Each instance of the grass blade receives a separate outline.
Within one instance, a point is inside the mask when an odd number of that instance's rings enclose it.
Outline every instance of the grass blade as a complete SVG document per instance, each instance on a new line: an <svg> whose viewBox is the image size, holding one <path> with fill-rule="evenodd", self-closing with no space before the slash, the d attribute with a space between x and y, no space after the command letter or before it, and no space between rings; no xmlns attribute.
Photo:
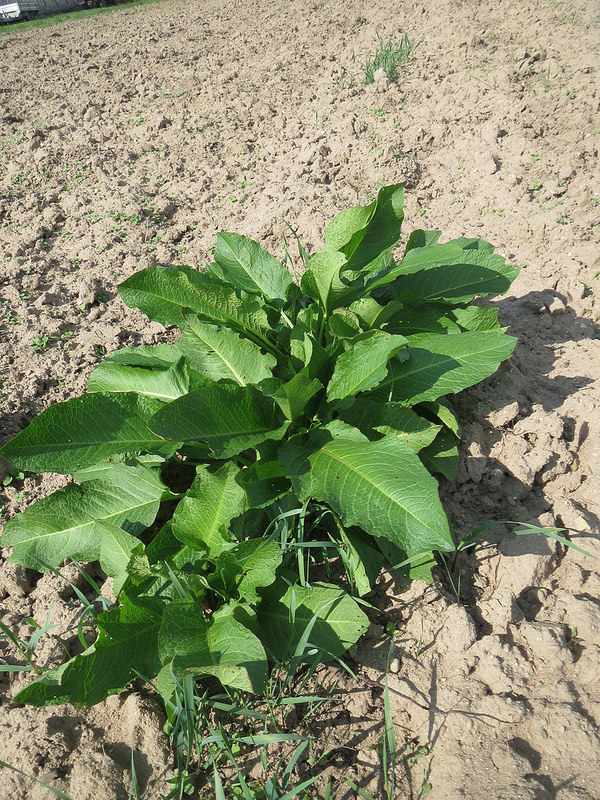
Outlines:
<svg viewBox="0 0 600 800"><path fill-rule="evenodd" d="M54 787L44 783L36 778L24 772L18 768L0 759L0 767L4 767L30 780L45 788L56 796L62 800L74 800L71 796Z"/></svg>
<svg viewBox="0 0 600 800"><path fill-rule="evenodd" d="M395 643L393 636L388 653L386 668L386 675L384 691L384 728L383 751L383 762L384 784L386 793L388 800L394 800L395 790L395 770L397 755L397 746L391 708L388 676Z"/></svg>
<svg viewBox="0 0 600 800"><path fill-rule="evenodd" d="M215 800L226 800L226 798L222 782L218 772L216 764L213 763L213 771L215 790Z"/></svg>
<svg viewBox="0 0 600 800"><path fill-rule="evenodd" d="M342 775L341 778L364 800L376 800L371 795L360 787L355 783L349 779Z"/></svg>

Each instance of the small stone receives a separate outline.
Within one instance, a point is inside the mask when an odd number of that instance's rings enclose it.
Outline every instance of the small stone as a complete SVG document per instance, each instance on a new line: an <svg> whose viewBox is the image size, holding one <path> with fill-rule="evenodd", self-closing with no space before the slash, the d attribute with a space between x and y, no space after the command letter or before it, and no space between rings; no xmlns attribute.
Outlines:
<svg viewBox="0 0 600 800"><path fill-rule="evenodd" d="M43 279L38 275L25 275L22 280L22 284L23 290L28 292L38 290L43 284Z"/></svg>
<svg viewBox="0 0 600 800"><path fill-rule="evenodd" d="M584 283L572 277L564 277L557 282L556 291L571 300L580 300L584 299L586 292L586 287Z"/></svg>
<svg viewBox="0 0 600 800"><path fill-rule="evenodd" d="M582 243L573 248L569 253L570 256L584 265L593 270L600 268L600 251L596 244L589 242L591 243Z"/></svg>
<svg viewBox="0 0 600 800"><path fill-rule="evenodd" d="M387 90L391 83L391 82L387 74L383 68L380 68L374 72L373 77L373 81L375 88L377 92L383 92Z"/></svg>
<svg viewBox="0 0 600 800"><path fill-rule="evenodd" d="M586 531L588 528L588 524L575 503L572 500L560 498L555 505L555 511L560 517L564 526L568 529L574 531Z"/></svg>
<svg viewBox="0 0 600 800"><path fill-rule="evenodd" d="M554 412L547 413L541 404L534 404L532 408L532 414L528 417L518 422L514 427L514 433L519 436L527 435L531 436L544 437L548 436L554 439L562 439L564 432L564 422L558 413Z"/></svg>
<svg viewBox="0 0 600 800"><path fill-rule="evenodd" d="M555 297L552 301L548 307L549 312L554 315L560 315L566 313L566 307L563 301L559 297Z"/></svg>
<svg viewBox="0 0 600 800"><path fill-rule="evenodd" d="M500 468L497 467L493 469L486 472L485 478L485 482L487 487L491 489L498 490L502 485L504 481L505 475L504 471Z"/></svg>
<svg viewBox="0 0 600 800"><path fill-rule="evenodd" d="M596 600L583 597L576 597L565 592L559 599L559 604L565 609L566 615L565 623L573 630L577 630L577 638L582 640L589 644L597 645L600 641L600 603Z"/></svg>
<svg viewBox="0 0 600 800"><path fill-rule="evenodd" d="M372 623L369 628L368 634L372 639L379 640L384 636L384 630L382 626L376 623Z"/></svg>
<svg viewBox="0 0 600 800"><path fill-rule="evenodd" d="M92 279L84 279L79 286L79 290L76 302L77 306L89 306L95 303L98 286L96 281Z"/></svg>
<svg viewBox="0 0 600 800"><path fill-rule="evenodd" d="M515 453L505 465L515 478L525 486L530 487L535 483L536 472L525 456Z"/></svg>
<svg viewBox="0 0 600 800"><path fill-rule="evenodd" d="M470 479L475 483L480 483L485 472L487 461L486 457L468 457L466 460L466 469Z"/></svg>
<svg viewBox="0 0 600 800"><path fill-rule="evenodd" d="M45 207L42 214L42 220L44 229L50 232L59 224L64 221L65 218L63 213L59 206L53 204Z"/></svg>
<svg viewBox="0 0 600 800"><path fill-rule="evenodd" d="M44 161L49 155L48 150L45 148L39 147L41 148L36 149L34 158L36 163L40 163Z"/></svg>
<svg viewBox="0 0 600 800"><path fill-rule="evenodd" d="M105 753L95 753L83 756L79 755L74 761L71 771L69 793L81 800L93 800L98 797L109 796L118 800L126 800L128 794L125 789L125 774L123 769Z"/></svg>
<svg viewBox="0 0 600 800"><path fill-rule="evenodd" d="M518 598L524 590L541 585L546 578L553 572L557 563L557 543L540 533L507 537L500 542L499 551L503 556L498 563L495 579L497 586L510 590Z"/></svg>
<svg viewBox="0 0 600 800"><path fill-rule="evenodd" d="M360 750L357 755L357 761L359 764L374 768L379 765L379 755L377 751L367 747Z"/></svg>
<svg viewBox="0 0 600 800"><path fill-rule="evenodd" d="M567 181L571 178L576 174L576 168L572 163L566 162L561 163L558 169L558 174L563 181Z"/></svg>
<svg viewBox="0 0 600 800"><path fill-rule="evenodd" d="M487 418L491 425L495 427L505 427L514 421L520 413L519 403L516 401L500 409L489 414Z"/></svg>
<svg viewBox="0 0 600 800"><path fill-rule="evenodd" d="M437 644L439 652L460 653L465 651L472 646L477 639L477 632L473 620L462 605L455 604L450 606L440 615L441 630L438 637Z"/></svg>
<svg viewBox="0 0 600 800"><path fill-rule="evenodd" d="M98 107L93 105L90 105L85 112L83 116L84 122L89 123L94 123L98 121L100 114Z"/></svg>
<svg viewBox="0 0 600 800"><path fill-rule="evenodd" d="M552 555L555 548L551 542L544 534L532 533L533 534L515 535L510 535L503 539L499 546L499 550L504 556L514 558L528 555L547 556ZM536 520L532 520L532 524L535 524Z"/></svg>
<svg viewBox="0 0 600 800"><path fill-rule="evenodd" d="M398 674L400 670L400 662L398 658L393 658L390 663L389 667L389 671L394 674Z"/></svg>
<svg viewBox="0 0 600 800"><path fill-rule="evenodd" d="M523 619L523 614L516 601L514 593L508 587L497 587L489 600L480 603L480 612L482 617L492 628L493 634L507 634L509 625L519 622Z"/></svg>
<svg viewBox="0 0 600 800"><path fill-rule="evenodd" d="M33 307L41 310L43 306L59 306L65 301L61 296L53 291L53 287L51 287L49 291L42 292L34 302Z"/></svg>
<svg viewBox="0 0 600 800"><path fill-rule="evenodd" d="M2 566L0 573L0 596L24 597L31 588L29 580L25 569L21 566L7 560Z"/></svg>

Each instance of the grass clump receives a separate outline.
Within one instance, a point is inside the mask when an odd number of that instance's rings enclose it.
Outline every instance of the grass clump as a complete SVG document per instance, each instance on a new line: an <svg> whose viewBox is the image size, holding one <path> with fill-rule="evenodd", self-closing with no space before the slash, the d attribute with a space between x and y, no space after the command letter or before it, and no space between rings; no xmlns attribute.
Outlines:
<svg viewBox="0 0 600 800"><path fill-rule="evenodd" d="M386 43L379 37L379 46L375 53L367 58L364 68L364 84L373 84L375 74L379 69L383 69L391 82L396 81L398 69L406 64L411 54L418 44L418 42L412 42L406 33L405 33L397 44L391 37Z"/></svg>

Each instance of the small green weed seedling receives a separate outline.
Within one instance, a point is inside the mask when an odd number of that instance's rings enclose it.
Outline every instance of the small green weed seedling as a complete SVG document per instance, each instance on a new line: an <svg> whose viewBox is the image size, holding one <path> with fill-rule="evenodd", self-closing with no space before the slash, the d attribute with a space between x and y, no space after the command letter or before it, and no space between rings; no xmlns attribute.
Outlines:
<svg viewBox="0 0 600 800"><path fill-rule="evenodd" d="M379 47L373 55L368 57L363 69L363 80L365 84L373 84L375 73L379 69L383 69L391 82L396 80L398 69L406 64L412 52L418 44L418 42L411 42L406 34L403 35L399 43L395 43L393 39L389 39L386 44L380 37L379 42Z"/></svg>
<svg viewBox="0 0 600 800"><path fill-rule="evenodd" d="M452 479L457 463L458 421L446 397L489 377L512 352L515 342L499 325L495 307L469 304L473 298L505 292L518 272L481 239L460 238L441 244L439 231L413 231L399 259L394 256L403 218L403 187L383 187L370 206L344 209L326 229L324 247L307 260L302 280L295 284L287 268L255 242L235 233L219 233L213 260L202 273L190 267L151 267L134 274L118 287L123 301L166 326L179 326L181 336L172 343L121 349L104 358L89 378L86 394L48 408L0 451L15 469L70 474L74 481L12 519L5 526L1 546L13 546L13 561L31 569L55 568L67 559L97 562L114 581L115 603L104 611L93 610L98 638L84 652L41 674L15 696L16 701L41 706L64 703L93 704L123 689L138 676L153 680L172 716L183 686L216 680L229 690L265 695L270 667L339 659L369 626L361 598L370 591L385 560L411 577L429 578L434 552L449 553L456 549L438 494L437 473ZM389 770L396 757L390 730L385 731ZM333 559L347 578L334 582Z"/></svg>
<svg viewBox="0 0 600 800"><path fill-rule="evenodd" d="M43 352L45 351L50 340L50 335L36 335L30 344L33 350L37 352Z"/></svg>

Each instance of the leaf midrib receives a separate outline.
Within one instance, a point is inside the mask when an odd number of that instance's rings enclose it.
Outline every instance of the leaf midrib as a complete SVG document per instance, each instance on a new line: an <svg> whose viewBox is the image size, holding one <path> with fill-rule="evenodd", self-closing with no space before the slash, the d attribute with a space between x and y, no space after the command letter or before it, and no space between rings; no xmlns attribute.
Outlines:
<svg viewBox="0 0 600 800"><path fill-rule="evenodd" d="M20 457L28 454L32 455L50 453L80 448L99 447L105 445L122 444L127 445L113 455L117 455L120 451L124 453L129 451L128 445L141 444L150 444L157 445L165 443L167 440L157 434L152 435L157 438L141 439L106 439L99 441L95 440L82 442L78 441L74 443L68 440L64 442L58 442L53 444L33 445L20 446L17 455Z"/></svg>
<svg viewBox="0 0 600 800"><path fill-rule="evenodd" d="M412 377L428 371L433 365L438 366L444 366L451 362L454 366L437 377L440 379L452 371L460 368L469 366L468 359L477 356L485 356L497 350L504 350L505 342L499 343L493 346L483 349L470 351L465 354L458 354L454 356L424 347L416 347L410 348L409 352L413 352L416 350L426 353L431 356L438 356L440 359L410 370L411 361L410 356L407 361L399 362L399 365L407 364L407 372L400 377L396 377L392 374L386 378L380 383L380 387L384 387L401 379L404 380L409 377ZM461 336L465 334L459 334L456 336Z"/></svg>
<svg viewBox="0 0 600 800"><path fill-rule="evenodd" d="M231 362L223 355L214 342L210 342L196 331L192 326L192 331L197 338L208 347L208 349L219 357L227 369L232 373L239 385L244 386L248 385L234 367L232 362Z"/></svg>
<svg viewBox="0 0 600 800"><path fill-rule="evenodd" d="M453 299L456 292L463 292L469 289L469 293L480 288L481 284L496 279L502 279L509 280L501 273L489 270L490 275L480 276L476 279L472 279L463 283L446 286L446 289L442 288L436 291L435 290L421 295L422 300L428 301L447 296ZM414 273L413 275L399 276L400 277L413 277L415 275L424 279L431 277L419 274L421 273ZM477 265L467 265L480 269L489 269ZM451 264L445 264L440 267L455 266ZM436 275L432 275L431 280L435 280ZM435 268L432 270L428 272L435 272ZM402 290L401 284L398 289Z"/></svg>
<svg viewBox="0 0 600 800"><path fill-rule="evenodd" d="M126 512L137 511L160 501L160 496L159 496L134 505L128 506L117 512L112 512L106 516L95 516L92 520L67 528L34 534L27 538L20 538L13 546L17 545L20 546L29 542L37 542L48 539L54 536L71 534L79 530L81 530L99 523L118 529L122 530L118 525L110 523L111 518L119 516Z"/></svg>
<svg viewBox="0 0 600 800"><path fill-rule="evenodd" d="M270 299L270 292L259 283L255 276L251 274L244 263L236 254L226 239L222 239L225 243L231 256L231 260L236 262L242 269L244 273L257 288L261 294Z"/></svg>

